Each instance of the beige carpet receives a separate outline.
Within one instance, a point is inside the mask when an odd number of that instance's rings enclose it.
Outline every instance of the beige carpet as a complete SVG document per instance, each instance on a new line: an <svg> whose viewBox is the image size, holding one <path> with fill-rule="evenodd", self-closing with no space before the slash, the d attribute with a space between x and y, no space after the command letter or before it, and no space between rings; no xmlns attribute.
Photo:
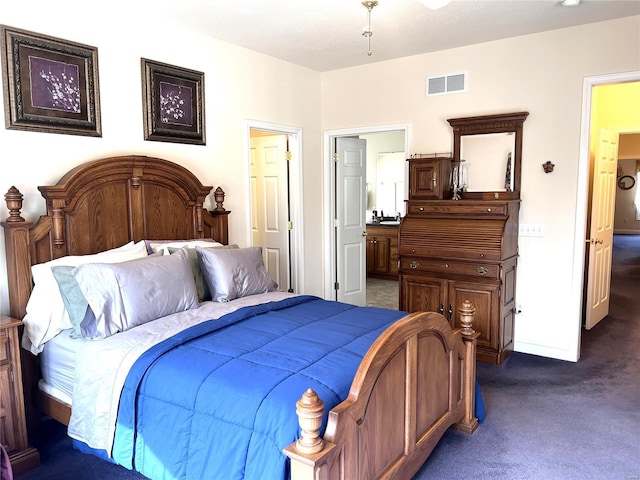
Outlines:
<svg viewBox="0 0 640 480"><path fill-rule="evenodd" d="M366 290L367 300L367 306L373 306L391 309L398 310L399 300L399 296L398 281L386 280L371 278L367 278Z"/></svg>

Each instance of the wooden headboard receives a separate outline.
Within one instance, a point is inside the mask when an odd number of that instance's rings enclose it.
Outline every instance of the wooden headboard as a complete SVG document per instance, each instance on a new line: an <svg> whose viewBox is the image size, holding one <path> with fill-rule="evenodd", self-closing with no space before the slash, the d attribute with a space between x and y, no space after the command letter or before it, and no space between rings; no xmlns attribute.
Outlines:
<svg viewBox="0 0 640 480"><path fill-rule="evenodd" d="M228 212L223 208L224 192L218 187L215 193L216 208L210 212L203 208L203 202L213 188L209 186L203 186L193 174L183 167L172 162L158 158L128 155L101 159L82 164L65 174L56 185L38 187L46 201L46 215L41 216L36 223L26 221L21 217L22 195L16 187L11 187L5 197L10 216L1 224L4 228L10 309L10 316L22 319L26 312L26 305L32 288L31 265L68 255L82 255L95 253L120 246L128 242L146 239L178 239L213 238L224 244L228 243Z"/></svg>

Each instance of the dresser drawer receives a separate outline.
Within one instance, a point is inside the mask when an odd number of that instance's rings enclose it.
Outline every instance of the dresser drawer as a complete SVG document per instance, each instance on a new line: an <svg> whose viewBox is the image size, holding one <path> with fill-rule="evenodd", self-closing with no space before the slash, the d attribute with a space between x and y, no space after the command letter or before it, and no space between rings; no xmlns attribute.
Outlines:
<svg viewBox="0 0 640 480"><path fill-rule="evenodd" d="M482 217L507 217L509 204L506 202L469 202L459 201L437 202L430 202L410 201L408 204L408 214L419 216L435 216L439 215L450 216L474 216L475 218Z"/></svg>
<svg viewBox="0 0 640 480"><path fill-rule="evenodd" d="M426 273L435 274L458 275L495 279L500 277L500 265L471 262L466 262L450 261L416 257L402 257L400 267L403 273Z"/></svg>

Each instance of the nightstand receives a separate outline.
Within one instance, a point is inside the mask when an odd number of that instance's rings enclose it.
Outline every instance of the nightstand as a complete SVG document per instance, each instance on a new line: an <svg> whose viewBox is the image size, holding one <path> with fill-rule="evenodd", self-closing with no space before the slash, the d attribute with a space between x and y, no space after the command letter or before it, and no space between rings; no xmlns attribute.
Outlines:
<svg viewBox="0 0 640 480"><path fill-rule="evenodd" d="M8 452L14 475L19 475L39 465L40 459L38 451L28 445L25 415L18 329L22 322L8 316L0 315L0 441Z"/></svg>

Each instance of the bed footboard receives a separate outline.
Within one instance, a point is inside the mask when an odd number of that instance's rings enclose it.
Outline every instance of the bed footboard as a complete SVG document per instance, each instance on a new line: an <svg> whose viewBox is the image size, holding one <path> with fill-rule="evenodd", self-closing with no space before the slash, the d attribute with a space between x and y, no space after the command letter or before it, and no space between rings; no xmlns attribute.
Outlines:
<svg viewBox="0 0 640 480"><path fill-rule="evenodd" d="M356 374L348 398L329 412L324 438L319 435L324 406L313 390L307 390L296 406L302 433L299 440L283 450L291 460L292 480L345 480L379 478L410 478L416 473L449 426L471 435L479 425L474 413L475 403L475 352L477 335L470 326L476 309L466 300L459 310L462 328L453 331L443 316L432 312L414 313L400 320L386 330L372 346L364 358Z"/></svg>

